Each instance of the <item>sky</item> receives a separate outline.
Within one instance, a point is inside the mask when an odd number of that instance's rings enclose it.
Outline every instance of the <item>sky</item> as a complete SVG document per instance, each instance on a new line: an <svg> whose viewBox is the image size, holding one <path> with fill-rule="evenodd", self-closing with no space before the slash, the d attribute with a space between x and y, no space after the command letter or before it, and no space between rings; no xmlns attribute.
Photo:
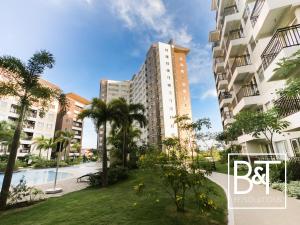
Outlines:
<svg viewBox="0 0 300 225"><path fill-rule="evenodd" d="M56 61L54 68L46 71L42 77L61 87L64 92L74 92L88 99L99 96L99 79L127 80L131 79L132 75L137 72L144 61L147 52L151 44L158 41L167 42L172 38L177 44L190 48L188 59L188 69L190 84L193 120L205 117L211 118L212 124L212 131L220 131L222 128L212 71L211 46L208 42L208 32L214 29L214 13L210 9L210 0L28 0L24 1L16 0L0 0L1 11L0 16L0 55L12 55L25 61L33 55L38 50L45 49L54 54ZM95 133L91 121L85 121L83 143L83 147L94 147L96 143Z"/></svg>

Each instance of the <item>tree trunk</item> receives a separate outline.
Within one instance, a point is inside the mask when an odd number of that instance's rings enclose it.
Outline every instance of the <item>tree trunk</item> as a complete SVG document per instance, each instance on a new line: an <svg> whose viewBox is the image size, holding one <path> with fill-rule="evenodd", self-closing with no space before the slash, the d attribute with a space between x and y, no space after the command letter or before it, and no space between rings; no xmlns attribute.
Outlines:
<svg viewBox="0 0 300 225"><path fill-rule="evenodd" d="M126 128L123 128L123 152L122 150L123 156L123 167L125 168L127 165L127 157L126 142Z"/></svg>
<svg viewBox="0 0 300 225"><path fill-rule="evenodd" d="M107 154L106 137L106 121L104 124L103 137L103 141L102 158L102 186L105 187L108 185L108 177L107 160Z"/></svg>
<svg viewBox="0 0 300 225"><path fill-rule="evenodd" d="M20 112L16 128L14 134L12 142L9 156L5 172L1 191L0 198L0 210L4 210L6 207L7 200L12 177L18 150L20 142L20 136L22 131L24 118L26 111L27 110L25 104L21 105L21 112Z"/></svg>

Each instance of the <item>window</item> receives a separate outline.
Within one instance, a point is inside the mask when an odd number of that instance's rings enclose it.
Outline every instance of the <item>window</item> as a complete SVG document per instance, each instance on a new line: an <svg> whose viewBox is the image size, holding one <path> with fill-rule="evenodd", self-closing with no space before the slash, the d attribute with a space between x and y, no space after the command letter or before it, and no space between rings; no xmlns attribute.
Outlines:
<svg viewBox="0 0 300 225"><path fill-rule="evenodd" d="M169 49L165 48L165 51L168 52L168 50Z"/></svg>
<svg viewBox="0 0 300 225"><path fill-rule="evenodd" d="M278 141L280 142L275 142L276 150L275 150L277 154L278 152L277 158L280 159L284 160L285 158L286 157L282 154L286 154L287 152L287 145L286 141Z"/></svg>
<svg viewBox="0 0 300 225"><path fill-rule="evenodd" d="M171 87L171 84L168 84L169 87Z"/></svg>
<svg viewBox="0 0 300 225"><path fill-rule="evenodd" d="M169 56L167 55L165 55L165 58L169 58Z"/></svg>
<svg viewBox="0 0 300 225"><path fill-rule="evenodd" d="M170 80L170 76L167 76L167 79Z"/></svg>
<svg viewBox="0 0 300 225"><path fill-rule="evenodd" d="M170 69L165 70L168 72L170 72Z"/></svg>
<svg viewBox="0 0 300 225"><path fill-rule="evenodd" d="M168 62L166 62L166 65L170 65L170 63Z"/></svg>

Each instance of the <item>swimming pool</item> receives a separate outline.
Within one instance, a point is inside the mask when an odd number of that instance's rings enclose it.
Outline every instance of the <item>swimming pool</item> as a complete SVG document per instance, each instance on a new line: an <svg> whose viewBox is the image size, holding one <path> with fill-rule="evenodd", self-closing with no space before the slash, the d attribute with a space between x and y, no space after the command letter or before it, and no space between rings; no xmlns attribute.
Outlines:
<svg viewBox="0 0 300 225"><path fill-rule="evenodd" d="M22 170L18 172L14 172L13 175L11 185L15 186L16 185L17 185L24 175L24 177L28 186L44 184L52 182L54 182L55 176L55 168L50 168L48 169L30 169ZM57 176L57 180L60 180L72 177L74 175L73 174L65 172L61 172L59 171ZM0 188L2 185L4 174L0 174Z"/></svg>

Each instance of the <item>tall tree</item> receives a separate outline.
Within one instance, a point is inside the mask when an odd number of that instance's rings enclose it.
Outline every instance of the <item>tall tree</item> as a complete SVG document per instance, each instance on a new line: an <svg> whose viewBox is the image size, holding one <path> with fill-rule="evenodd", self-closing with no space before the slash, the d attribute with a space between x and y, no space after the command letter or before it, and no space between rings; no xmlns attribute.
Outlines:
<svg viewBox="0 0 300 225"><path fill-rule="evenodd" d="M108 157L107 156L106 136L107 124L108 122L112 121L115 115L114 110L112 110L111 105L98 98L93 98L91 104L89 108L85 109L78 115L78 119L91 118L93 121L96 131L98 137L97 138L97 149L99 152L99 135L101 127L103 128L102 157L102 183L103 187L108 185L108 181L107 172L108 171L107 166Z"/></svg>
<svg viewBox="0 0 300 225"><path fill-rule="evenodd" d="M33 105L39 106L39 116L44 116L50 102L56 99L62 102L66 99L64 94L59 90L47 86L40 82L40 78L46 68L52 68L55 61L52 54L44 50L41 51L36 53L30 58L26 64L19 59L11 56L6 56L0 57L0 64L2 80L0 82L0 97L9 96L15 97L18 101L18 108L17 112L19 116L17 120L16 126L10 150L10 153L3 181L0 198L0 209L4 209L6 205L14 167L20 140L20 137L24 121L29 108Z"/></svg>
<svg viewBox="0 0 300 225"><path fill-rule="evenodd" d="M138 123L140 127L145 127L147 123L147 120L144 114L145 110L144 106L141 104L135 104L127 103L127 101L123 98L119 98L111 101L111 105L112 109L117 116L114 121L115 127L119 127L121 129L123 136L123 145L122 149L123 157L123 167L127 166L128 144L128 135L130 127L136 122Z"/></svg>

